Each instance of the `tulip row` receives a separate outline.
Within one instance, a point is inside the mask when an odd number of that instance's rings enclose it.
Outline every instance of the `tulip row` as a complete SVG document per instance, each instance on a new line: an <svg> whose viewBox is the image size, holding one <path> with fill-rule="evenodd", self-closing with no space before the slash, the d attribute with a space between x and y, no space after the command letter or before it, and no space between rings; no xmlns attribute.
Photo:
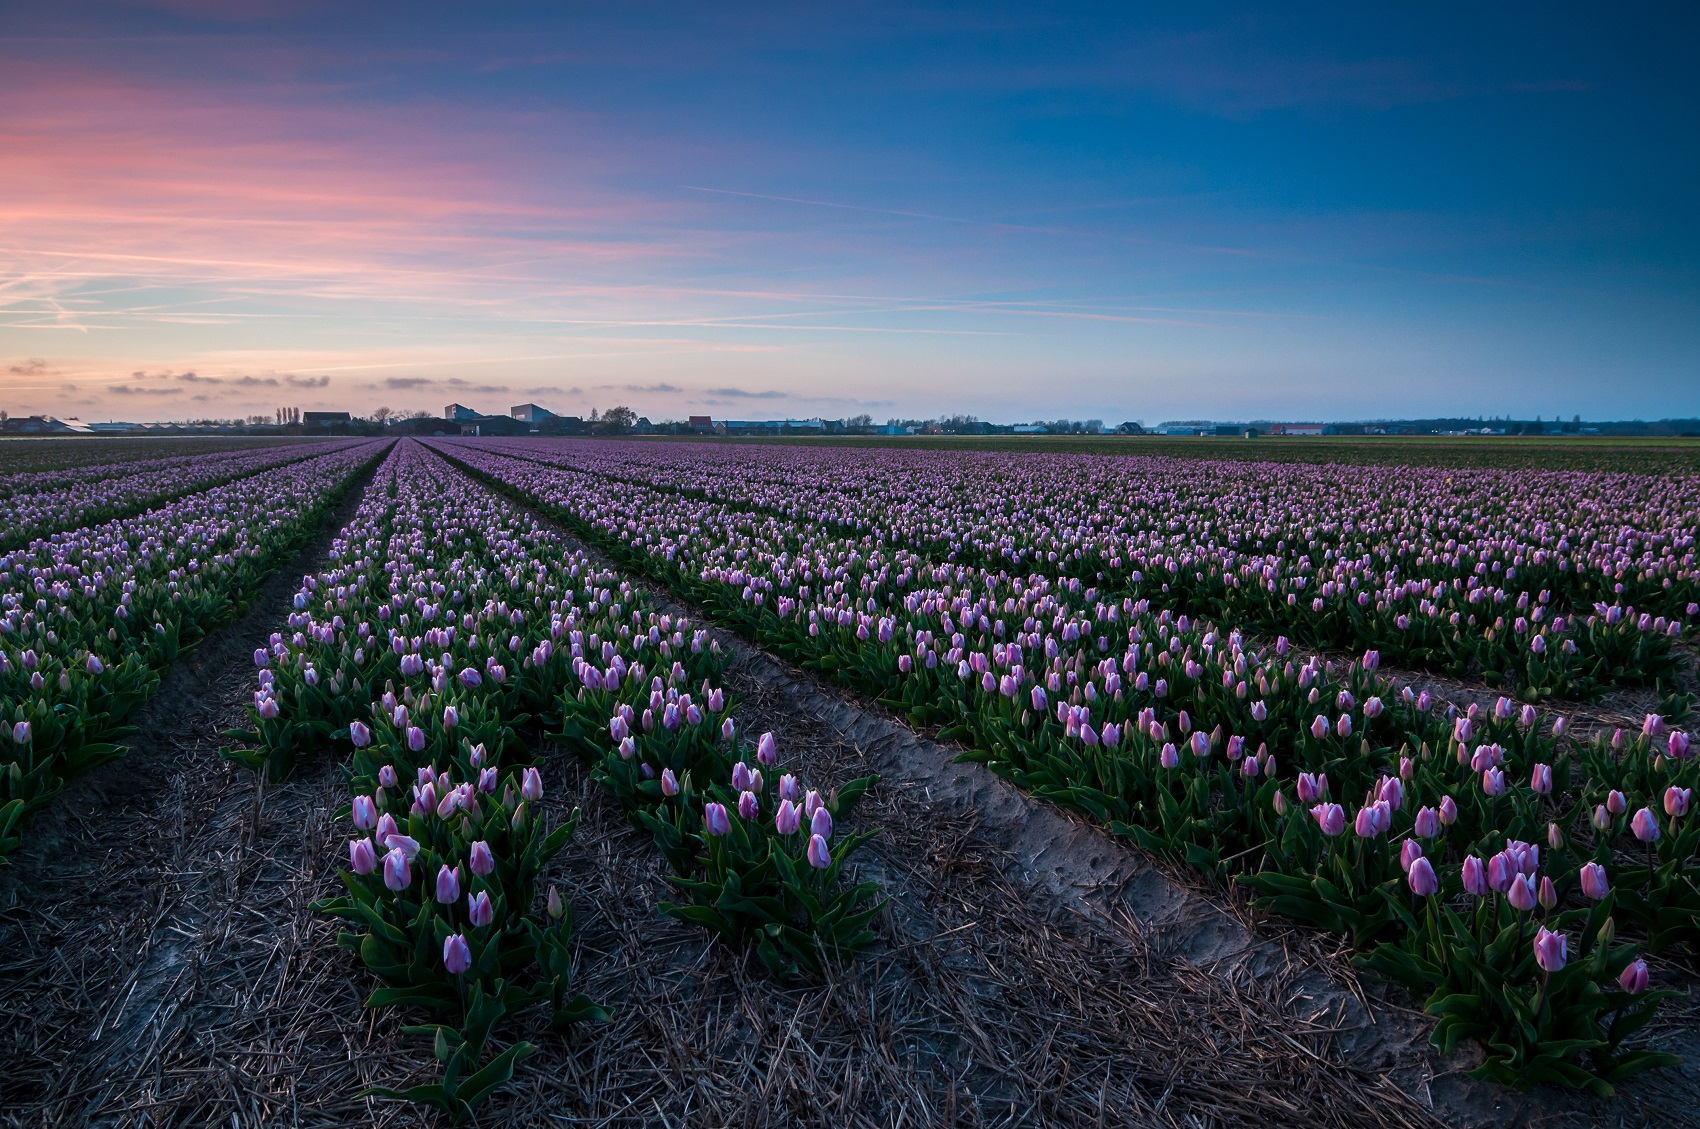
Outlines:
<svg viewBox="0 0 1700 1129"><path fill-rule="evenodd" d="M520 731L552 732L588 754L604 751L596 733L612 741L609 718L642 727L627 700L641 693L659 698L645 719L656 732L613 743L608 759L633 774L629 789L610 786L634 814L676 829L663 837L693 903L669 910L756 946L783 972L839 939L862 941L836 883L838 862L861 842L856 836L829 859L830 822L818 829L820 865L794 884L823 908L817 918L783 907L785 891L720 845L736 836L714 789L737 775L721 746L734 736L724 694L707 686L724 659L705 634L647 610L628 584L567 549L556 536L408 440L391 455L360 512L333 549L333 567L304 585L287 628L254 658L260 668L251 729L231 754L275 780L303 753L329 745L348 751L353 837L343 896L320 907L362 928L344 939L384 982L369 1003L429 1009L442 1080L403 1092L383 1091L465 1114L509 1076L531 1047L520 1042L483 1061L493 1025L515 1007L547 998L557 1027L604 1014L581 995L569 998L565 907L553 889L541 920L532 912L537 874L571 834L571 822L543 835L536 806L544 782ZM798 796L826 821L852 803L858 787L830 802ZM774 849L770 870L791 856ZM701 681L703 706L687 691Z"/></svg>
<svg viewBox="0 0 1700 1129"><path fill-rule="evenodd" d="M261 579L280 566L318 527L359 472L376 461L382 445L367 443L275 467L171 502L145 514L72 531L0 555L0 822L0 862L20 841L26 816L56 795L68 780L120 754L127 716L151 695L162 669L215 624L233 616Z"/></svg>
<svg viewBox="0 0 1700 1129"><path fill-rule="evenodd" d="M1114 594L1331 649L1378 648L1389 661L1513 687L1524 701L1591 696L1620 685L1648 685L1683 707L1672 642L1700 612L1700 573L1693 556L1698 496L1694 480L1636 476L1218 464L1162 460L887 452L574 442L544 445L494 440L488 449L735 510L827 527L852 539L875 537L877 553L901 571L907 556L1077 579Z"/></svg>
<svg viewBox="0 0 1700 1129"><path fill-rule="evenodd" d="M1471 1036L1489 1045L1485 1076L1607 1089L1617 1078L1668 1060L1622 1047L1658 1004L1630 947L1613 941L1615 909L1655 946L1700 946L1700 903L1688 878L1697 840L1685 823L1689 792L1700 780L1686 737L1650 717L1641 737L1580 745L1507 698L1490 713L1438 716L1425 695L1398 692L1377 674L1379 655L1350 665L1298 659L1285 637L1269 647L1133 598L1107 599L1077 579L878 559L871 543L812 526L518 460L472 444L442 445L471 468L542 505L631 568L645 571L774 652L839 679L973 746L973 755L1042 796L1085 812L1146 847L1250 884L1268 907L1350 936L1366 963L1409 985L1442 1020L1434 1035L1442 1047ZM1521 881L1473 889L1469 876L1493 858L1517 859ZM1336 801L1363 796L1353 812Z"/></svg>
<svg viewBox="0 0 1700 1129"><path fill-rule="evenodd" d="M8 475L0 482L0 550L28 546L33 540L61 531L131 516L170 500L279 467L349 447L349 441L281 446L232 451Z"/></svg>

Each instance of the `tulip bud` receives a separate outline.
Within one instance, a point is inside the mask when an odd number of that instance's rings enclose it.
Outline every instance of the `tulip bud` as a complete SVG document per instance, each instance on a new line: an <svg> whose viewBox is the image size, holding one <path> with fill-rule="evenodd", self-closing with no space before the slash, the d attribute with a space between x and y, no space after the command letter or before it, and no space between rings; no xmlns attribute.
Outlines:
<svg viewBox="0 0 1700 1129"><path fill-rule="evenodd" d="M729 743L734 740L736 732L736 726L731 716L724 719L721 728L721 736L723 740Z"/></svg>
<svg viewBox="0 0 1700 1129"><path fill-rule="evenodd" d="M1608 793L1606 806L1609 812L1614 815L1622 814L1628 809L1625 794L1617 790L1613 790Z"/></svg>
<svg viewBox="0 0 1700 1129"><path fill-rule="evenodd" d="M1631 822L1631 828L1636 838L1643 843L1652 843L1658 841L1661 835L1661 831L1655 815L1649 807L1643 807L1637 811Z"/></svg>
<svg viewBox="0 0 1700 1129"><path fill-rule="evenodd" d="M1541 927L1534 942L1534 949L1538 965L1549 974L1557 972L1564 968L1567 958L1567 935L1561 932L1556 933Z"/></svg>
<svg viewBox="0 0 1700 1129"><path fill-rule="evenodd" d="M1476 856L1472 855L1465 858L1462 868L1463 885L1468 893L1478 897L1486 896L1491 890L1483 860Z"/></svg>
<svg viewBox="0 0 1700 1129"><path fill-rule="evenodd" d="M1538 901L1545 909L1550 909L1557 905L1558 898L1555 887L1549 876L1542 876L1538 888Z"/></svg>
<svg viewBox="0 0 1700 1129"><path fill-rule="evenodd" d="M1551 766L1546 764L1536 764L1533 768L1531 779L1531 789L1537 794L1545 795L1551 793L1553 787Z"/></svg>
<svg viewBox="0 0 1700 1129"><path fill-rule="evenodd" d="M1412 862L1407 872L1407 881L1410 888L1415 895L1423 897L1433 896L1439 889L1438 879L1429 860L1423 857L1417 857Z"/></svg>
<svg viewBox="0 0 1700 1129"><path fill-rule="evenodd" d="M1439 808L1439 815L1441 823L1445 826L1450 826L1455 823L1458 817L1458 809L1455 801L1449 794L1442 798Z"/></svg>
<svg viewBox="0 0 1700 1129"><path fill-rule="evenodd" d="M385 886L393 892L401 892L411 885L411 874L407 856L402 850L392 849L384 856L383 865Z"/></svg>
<svg viewBox="0 0 1700 1129"><path fill-rule="evenodd" d="M357 748L365 748L370 744L371 736L369 727L358 721L352 721L349 726L350 742Z"/></svg>
<svg viewBox="0 0 1700 1129"><path fill-rule="evenodd" d="M559 891L555 886L551 884L546 903L546 913L551 920L558 921L564 916L565 907Z"/></svg>
<svg viewBox="0 0 1700 1129"><path fill-rule="evenodd" d="M665 768L661 776L661 788L664 796L673 797L679 795L679 785L674 771L670 768Z"/></svg>
<svg viewBox="0 0 1700 1129"><path fill-rule="evenodd" d="M1564 843L1564 837L1562 832L1557 823L1549 823L1547 840L1548 839L1549 848L1555 851L1560 849Z"/></svg>
<svg viewBox="0 0 1700 1129"><path fill-rule="evenodd" d="M473 926L482 928L488 926L493 919L493 906L488 895L485 891L478 891L468 896L468 919Z"/></svg>
<svg viewBox="0 0 1700 1129"><path fill-rule="evenodd" d="M1625 968L1619 978L1620 989L1631 995L1639 995L1647 989L1650 981L1648 966L1644 960L1637 959Z"/></svg>
<svg viewBox="0 0 1700 1129"><path fill-rule="evenodd" d="M833 835L833 818L825 806L821 806L816 809L811 818L810 831L812 835L828 840Z"/></svg>
<svg viewBox="0 0 1700 1129"><path fill-rule="evenodd" d="M1597 805L1592 816L1592 824L1598 830L1605 831L1610 829L1612 825L1612 816L1605 805Z"/></svg>
<svg viewBox="0 0 1700 1129"><path fill-rule="evenodd" d="M445 864L441 866L436 881L435 897L438 902L444 904L449 904L459 900L460 890L459 870L458 866L452 869Z"/></svg>
<svg viewBox="0 0 1700 1129"><path fill-rule="evenodd" d="M445 969L451 974L457 975L465 972L471 967L471 956L469 947L463 935L454 933L445 939L443 947L443 957Z"/></svg>
<svg viewBox="0 0 1700 1129"><path fill-rule="evenodd" d="M1401 845L1400 858L1401 869L1408 872L1415 861L1423 857L1422 847L1417 841L1410 839L1405 839Z"/></svg>
<svg viewBox="0 0 1700 1129"><path fill-rule="evenodd" d="M493 855L486 841L479 840L472 843L470 848L469 867L474 875L481 877L487 877L494 869L495 865Z"/></svg>

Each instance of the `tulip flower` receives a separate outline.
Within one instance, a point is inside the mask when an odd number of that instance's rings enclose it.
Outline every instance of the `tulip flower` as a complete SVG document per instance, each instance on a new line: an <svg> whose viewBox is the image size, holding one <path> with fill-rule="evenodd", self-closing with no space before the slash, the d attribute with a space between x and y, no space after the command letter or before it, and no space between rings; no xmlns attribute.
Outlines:
<svg viewBox="0 0 1700 1129"><path fill-rule="evenodd" d="M409 726L406 732L407 743L409 750L416 753L424 750L426 743L426 738L422 729L417 727Z"/></svg>
<svg viewBox="0 0 1700 1129"><path fill-rule="evenodd" d="M1400 858L1401 869L1408 872L1414 862L1424 857L1421 845L1417 841L1410 839L1405 839L1401 845Z"/></svg>
<svg viewBox="0 0 1700 1129"><path fill-rule="evenodd" d="M1313 738L1320 740L1326 735L1329 730L1326 718L1319 714L1314 718L1310 728L1310 732Z"/></svg>
<svg viewBox="0 0 1700 1129"><path fill-rule="evenodd" d="M1353 730L1351 718L1350 714L1342 714L1338 719L1335 726L1335 731L1340 738L1345 738L1350 736Z"/></svg>
<svg viewBox="0 0 1700 1129"><path fill-rule="evenodd" d="M29 743L31 739L31 723L27 721L17 721L13 727L12 732L13 740L20 745Z"/></svg>
<svg viewBox="0 0 1700 1129"><path fill-rule="evenodd" d="M822 798L817 790L809 789L806 793L802 806L806 816L812 819L815 813L824 806Z"/></svg>
<svg viewBox="0 0 1700 1129"><path fill-rule="evenodd" d="M1531 789L1537 794L1544 795L1550 794L1553 786L1551 765L1537 763L1533 768L1530 785Z"/></svg>
<svg viewBox="0 0 1700 1129"><path fill-rule="evenodd" d="M469 922L475 927L487 927L493 919L494 912L492 903L486 891L479 891L469 895L467 909Z"/></svg>
<svg viewBox="0 0 1700 1129"><path fill-rule="evenodd" d="M1555 973L1562 970L1566 964L1568 951L1567 935L1562 932L1552 932L1543 927L1538 932L1533 945L1538 965L1547 973Z"/></svg>
<svg viewBox="0 0 1700 1129"><path fill-rule="evenodd" d="M478 785L478 791L488 795L494 793L498 783L498 771L493 765L483 769L480 773Z"/></svg>
<svg viewBox="0 0 1700 1129"><path fill-rule="evenodd" d="M1503 771L1495 766L1482 771L1482 784L1483 792L1489 796L1499 796L1505 793L1506 788Z"/></svg>
<svg viewBox="0 0 1700 1129"><path fill-rule="evenodd" d="M759 807L756 795L749 791L743 791L740 795L737 806L740 817L747 821L755 819L759 813Z"/></svg>
<svg viewBox="0 0 1700 1129"><path fill-rule="evenodd" d="M1598 830L1605 831L1610 829L1613 821L1611 814L1605 805L1597 805L1592 816L1592 824Z"/></svg>
<svg viewBox="0 0 1700 1129"><path fill-rule="evenodd" d="M453 705L448 705L444 707L442 715L442 724L445 729L452 730L458 727L459 722L458 711Z"/></svg>
<svg viewBox="0 0 1700 1129"><path fill-rule="evenodd" d="M801 810L789 799L782 799L776 811L775 818L775 829L780 835L788 836L795 833L801 825Z"/></svg>
<svg viewBox="0 0 1700 1129"><path fill-rule="evenodd" d="M387 888L394 892L401 892L411 885L411 873L408 858L405 852L393 848L383 858L384 881Z"/></svg>
<svg viewBox="0 0 1700 1129"><path fill-rule="evenodd" d="M1614 815L1623 814L1627 809L1627 801L1625 795L1621 791L1613 790L1608 793L1606 806L1609 812Z"/></svg>
<svg viewBox="0 0 1700 1129"><path fill-rule="evenodd" d="M269 656L268 651L264 648L256 648L253 654L253 661L256 668L266 668L269 664ZM26 661L26 668L31 664ZM30 654L26 652L26 660Z"/></svg>
<svg viewBox="0 0 1700 1129"><path fill-rule="evenodd" d="M1433 807L1423 807L1416 813L1414 821L1414 833L1421 838L1428 839L1436 838L1440 832L1440 821L1438 812Z"/></svg>
<svg viewBox="0 0 1700 1129"><path fill-rule="evenodd" d="M797 801L800 793L797 778L792 774L783 774L779 780L778 792L782 799Z"/></svg>
<svg viewBox="0 0 1700 1129"><path fill-rule="evenodd" d="M371 830L377 823L377 812L371 796L358 795L353 798L351 812L354 825L359 830Z"/></svg>
<svg viewBox="0 0 1700 1129"><path fill-rule="evenodd" d="M730 833L731 825L729 816L725 808L722 804L714 802L705 803L704 816L704 824L706 832L711 835L725 835Z"/></svg>
<svg viewBox="0 0 1700 1129"><path fill-rule="evenodd" d="M677 796L680 790L676 775L671 768L665 768L661 776L661 789L664 796L671 797Z"/></svg>
<svg viewBox="0 0 1700 1129"><path fill-rule="evenodd" d="M1463 884L1467 892L1478 897L1486 896L1492 889L1487 876L1483 860L1477 856L1471 855L1464 860L1462 871Z"/></svg>
<svg viewBox="0 0 1700 1129"><path fill-rule="evenodd" d="M1407 872L1407 882L1414 895L1425 897L1434 895L1439 889L1438 879L1429 860L1423 857L1417 857L1412 862Z"/></svg>
<svg viewBox="0 0 1700 1129"><path fill-rule="evenodd" d="M1556 888L1549 876L1542 876L1538 888L1538 901L1542 907L1549 910L1556 906L1558 899Z"/></svg>
<svg viewBox="0 0 1700 1129"><path fill-rule="evenodd" d="M357 875L370 875L377 866L376 854L372 841L367 838L351 839L349 843L350 857L350 867Z"/></svg>
<svg viewBox="0 0 1700 1129"><path fill-rule="evenodd" d="M452 869L445 864L441 866L436 879L435 896L438 903L449 904L458 900L460 895L460 876L458 866Z"/></svg>
<svg viewBox="0 0 1700 1129"><path fill-rule="evenodd" d="M1679 760L1688 758L1691 747L1691 740L1688 733L1678 730L1672 730L1669 735L1667 742L1667 750L1670 756Z"/></svg>
<svg viewBox="0 0 1700 1129"><path fill-rule="evenodd" d="M358 721L352 721L349 726L350 742L357 748L365 748L371 743L371 732L368 726Z"/></svg>
<svg viewBox="0 0 1700 1129"><path fill-rule="evenodd" d="M1297 793L1300 800L1306 803L1311 803L1319 800L1328 793L1327 779L1325 774L1300 773L1297 782Z"/></svg>
<svg viewBox="0 0 1700 1129"><path fill-rule="evenodd" d="M1596 862L1589 862L1581 867L1579 873L1580 886L1583 892L1590 900L1597 901L1603 900L1609 892L1610 886L1605 868Z"/></svg>
<svg viewBox="0 0 1700 1129"><path fill-rule="evenodd" d="M1655 815L1649 807L1643 807L1637 811L1631 822L1631 828L1636 838L1643 843L1651 844L1659 840L1661 836L1661 831Z"/></svg>
<svg viewBox="0 0 1700 1129"><path fill-rule="evenodd" d="M1516 909L1526 912L1532 910L1538 902L1535 886L1528 876L1519 874L1512 879L1506 894L1508 902Z"/></svg>
<svg viewBox="0 0 1700 1129"><path fill-rule="evenodd" d="M815 869L826 869L832 864L831 855L826 839L819 835L812 835L807 850L808 861Z"/></svg>
<svg viewBox="0 0 1700 1129"><path fill-rule="evenodd" d="M558 921L564 916L565 906L557 888L551 884L546 901L546 913L551 920Z"/></svg>
<svg viewBox="0 0 1700 1129"><path fill-rule="evenodd" d="M450 974L458 975L467 971L472 964L470 949L463 935L453 934L446 938L443 945L443 959L445 968Z"/></svg>
<svg viewBox="0 0 1700 1129"><path fill-rule="evenodd" d="M543 795L543 787L539 770L534 767L529 767L523 770L521 794L524 799L534 803L540 800Z"/></svg>
<svg viewBox="0 0 1700 1129"><path fill-rule="evenodd" d="M1647 989L1650 981L1649 970L1645 960L1637 959L1625 967L1619 978L1620 989L1631 995L1639 995Z"/></svg>
<svg viewBox="0 0 1700 1129"><path fill-rule="evenodd" d="M1164 743L1160 753L1160 765L1166 769L1173 769L1179 766L1178 753L1173 743Z"/></svg>
<svg viewBox="0 0 1700 1129"><path fill-rule="evenodd" d="M1506 892L1520 872L1515 863L1502 851L1489 858L1486 865L1487 884L1495 892Z"/></svg>
<svg viewBox="0 0 1700 1129"><path fill-rule="evenodd" d="M401 834L391 834L383 840L384 845L392 852L400 852L404 858L410 861L416 856L419 850L419 843L411 837Z"/></svg>
<svg viewBox="0 0 1700 1129"><path fill-rule="evenodd" d="M723 741L730 743L734 740L736 732L736 727L734 721L730 716L723 720L721 728L721 737Z"/></svg>
<svg viewBox="0 0 1700 1129"><path fill-rule="evenodd" d="M1321 803L1310 809L1310 813L1317 821L1320 828L1325 835L1332 837L1341 834L1345 827L1345 817L1344 810L1339 804L1329 803Z"/></svg>
<svg viewBox="0 0 1700 1129"><path fill-rule="evenodd" d="M486 877L493 872L495 865L493 855L487 842L482 839L472 842L469 853L469 867L473 874L482 877Z"/></svg>
<svg viewBox="0 0 1700 1129"><path fill-rule="evenodd" d="M1668 815L1674 818L1679 818L1688 814L1692 790L1671 785L1665 792L1663 798L1664 809Z"/></svg>
<svg viewBox="0 0 1700 1129"><path fill-rule="evenodd" d="M1441 823L1445 826L1450 826L1455 823L1458 817L1458 809L1455 801L1449 794L1442 798L1439 808L1439 815Z"/></svg>

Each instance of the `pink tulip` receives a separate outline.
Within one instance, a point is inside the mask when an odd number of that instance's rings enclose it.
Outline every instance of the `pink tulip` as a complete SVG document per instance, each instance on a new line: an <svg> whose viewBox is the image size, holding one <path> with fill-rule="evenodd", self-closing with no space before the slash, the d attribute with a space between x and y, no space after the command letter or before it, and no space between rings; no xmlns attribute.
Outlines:
<svg viewBox="0 0 1700 1129"><path fill-rule="evenodd" d="M661 789L664 796L671 797L677 796L680 790L676 775L671 768L665 768L661 776Z"/></svg>
<svg viewBox="0 0 1700 1129"><path fill-rule="evenodd" d="M775 813L775 828L778 833L785 836L793 834L799 829L801 822L801 810L789 799L782 799Z"/></svg>
<svg viewBox="0 0 1700 1129"><path fill-rule="evenodd" d="M740 795L737 806L740 817L745 820L754 820L759 813L759 807L756 795L749 791L743 791Z"/></svg>
<svg viewBox="0 0 1700 1129"><path fill-rule="evenodd" d="M358 721L354 721L349 724L350 742L357 748L366 748L371 742L371 732L368 726Z"/></svg>
<svg viewBox="0 0 1700 1129"><path fill-rule="evenodd" d="M1597 862L1589 862L1581 867L1579 873L1580 884L1584 893L1590 900L1597 901L1603 900L1609 892L1610 888L1606 870Z"/></svg>
<svg viewBox="0 0 1700 1129"><path fill-rule="evenodd" d="M471 844L469 855L469 867L473 874L482 877L486 877L493 872L495 865L493 855L487 842L479 839Z"/></svg>
<svg viewBox="0 0 1700 1129"><path fill-rule="evenodd" d="M1329 803L1321 803L1310 809L1310 813L1316 820L1323 833L1331 837L1341 834L1345 827L1345 811L1339 804Z"/></svg>
<svg viewBox="0 0 1700 1129"><path fill-rule="evenodd" d="M1627 801L1623 791L1613 790L1608 793L1606 808L1613 815L1623 814L1627 809Z"/></svg>
<svg viewBox="0 0 1700 1129"><path fill-rule="evenodd" d="M29 743L31 739L31 723L27 721L19 721L13 726L12 735L15 742L20 745Z"/></svg>
<svg viewBox="0 0 1700 1129"><path fill-rule="evenodd" d="M1423 897L1433 896L1439 889L1438 879L1429 860L1423 857L1417 857L1412 862L1407 873L1407 881L1410 888L1415 895Z"/></svg>
<svg viewBox="0 0 1700 1129"><path fill-rule="evenodd" d="M1625 968L1619 978L1620 989L1631 995L1639 995L1647 989L1650 981L1648 966L1644 960L1637 959Z"/></svg>
<svg viewBox="0 0 1700 1129"><path fill-rule="evenodd" d="M445 864L441 866L436 879L435 896L438 903L449 904L458 900L460 895L460 878L458 866L452 869Z"/></svg>
<svg viewBox="0 0 1700 1129"><path fill-rule="evenodd" d="M1506 788L1503 771L1496 767L1483 770L1482 777L1482 787L1485 794L1489 796L1499 796L1505 793Z"/></svg>
<svg viewBox="0 0 1700 1129"><path fill-rule="evenodd" d="M1439 806L1439 817L1443 826L1450 826L1455 823L1458 817L1458 811L1455 799L1448 795L1443 797Z"/></svg>
<svg viewBox="0 0 1700 1129"><path fill-rule="evenodd" d="M351 869L357 874L364 875L372 874L377 865L376 854L371 840L366 838L352 839L349 844Z"/></svg>
<svg viewBox="0 0 1700 1129"><path fill-rule="evenodd" d="M798 800L800 793L798 781L794 775L789 773L781 776L778 787L778 793L782 799L790 800L794 802Z"/></svg>
<svg viewBox="0 0 1700 1129"><path fill-rule="evenodd" d="M411 874L407 856L403 851L392 849L384 857L383 866L385 886L393 892L401 892L411 885Z"/></svg>
<svg viewBox="0 0 1700 1129"><path fill-rule="evenodd" d="M415 753L423 751L426 744L425 734L421 728L409 726L406 732L406 737L408 748Z"/></svg>
<svg viewBox="0 0 1700 1129"><path fill-rule="evenodd" d="M377 823L377 814L375 806L371 797L360 795L354 797L352 803L352 818L355 827L360 830L371 830Z"/></svg>
<svg viewBox="0 0 1700 1129"><path fill-rule="evenodd" d="M462 934L453 934L446 938L443 945L443 959L445 968L450 974L458 975L467 971L471 965L471 952L466 940Z"/></svg>
<svg viewBox="0 0 1700 1129"><path fill-rule="evenodd" d="M1440 832L1440 822L1438 812L1433 807L1425 807L1418 810L1414 820L1414 833L1421 838L1430 839L1437 837Z"/></svg>
<svg viewBox="0 0 1700 1129"><path fill-rule="evenodd" d="M1465 859L1462 869L1463 884L1467 892L1478 897L1485 896L1492 890L1485 871L1483 860L1473 854Z"/></svg>
<svg viewBox="0 0 1700 1129"><path fill-rule="evenodd" d="M1536 764L1533 768L1530 786L1535 793L1543 795L1550 794L1553 787L1551 766L1546 764Z"/></svg>
<svg viewBox="0 0 1700 1129"><path fill-rule="evenodd" d="M1567 958L1567 935L1561 932L1553 932L1541 927L1534 942L1534 949L1537 961L1540 967L1549 974L1557 972L1564 968Z"/></svg>
<svg viewBox="0 0 1700 1129"><path fill-rule="evenodd" d="M535 803L543 797L543 787L539 770L534 767L528 767L523 772L521 794L523 799Z"/></svg>
<svg viewBox="0 0 1700 1129"><path fill-rule="evenodd" d="M1679 818L1688 814L1692 790L1671 785L1664 794L1663 801L1664 809L1668 815L1674 818Z"/></svg>
<svg viewBox="0 0 1700 1129"><path fill-rule="evenodd" d="M812 835L807 850L808 861L815 869L825 869L829 867L832 861L827 841L819 835Z"/></svg>
<svg viewBox="0 0 1700 1129"><path fill-rule="evenodd" d="M482 928L488 926L494 918L493 905L486 891L479 891L468 896L468 919L473 926Z"/></svg>
<svg viewBox="0 0 1700 1129"><path fill-rule="evenodd" d="M1658 841L1661 836L1661 831L1655 815L1649 807L1643 807L1636 812L1631 823L1631 828L1636 838L1643 843L1652 843Z"/></svg>
<svg viewBox="0 0 1700 1129"><path fill-rule="evenodd" d="M1414 862L1423 857L1422 846L1413 839L1405 839L1401 845L1400 858L1401 869L1408 872Z"/></svg>
<svg viewBox="0 0 1700 1129"><path fill-rule="evenodd" d="M833 833L833 818L824 805L816 809L811 819L810 828L811 834L828 840Z"/></svg>
<svg viewBox="0 0 1700 1129"><path fill-rule="evenodd" d="M1538 901L1534 883L1527 876L1519 874L1513 878L1506 893L1508 902L1516 909L1527 912L1535 907Z"/></svg>
<svg viewBox="0 0 1700 1129"><path fill-rule="evenodd" d="M730 833L731 827L729 815L722 803L710 802L705 805L704 814L704 823L706 832L711 835L721 836Z"/></svg>

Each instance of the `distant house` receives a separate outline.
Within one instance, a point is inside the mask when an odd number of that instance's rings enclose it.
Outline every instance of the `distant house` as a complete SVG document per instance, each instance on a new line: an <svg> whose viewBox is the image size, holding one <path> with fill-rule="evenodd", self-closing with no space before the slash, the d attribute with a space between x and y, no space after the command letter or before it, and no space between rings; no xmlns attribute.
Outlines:
<svg viewBox="0 0 1700 1129"><path fill-rule="evenodd" d="M692 431L705 433L713 431L714 423L711 416L703 415L690 415L688 419L688 426Z"/></svg>
<svg viewBox="0 0 1700 1129"><path fill-rule="evenodd" d="M532 403L529 403L511 407L509 415L514 419L530 425L532 430L539 430L542 425L558 418L555 413Z"/></svg>
<svg viewBox="0 0 1700 1129"><path fill-rule="evenodd" d="M302 413L302 421L305 429L322 428L327 428L337 425L348 425L351 421L351 416L349 412L320 412L308 411Z"/></svg>
<svg viewBox="0 0 1700 1129"><path fill-rule="evenodd" d="M453 403L444 408L443 419L448 420L466 422L476 421L484 418L482 414L461 404Z"/></svg>
<svg viewBox="0 0 1700 1129"><path fill-rule="evenodd" d="M46 435L58 435L93 434L95 429L75 418L64 420L55 417L43 415L36 415L5 420L4 430L12 433Z"/></svg>
<svg viewBox="0 0 1700 1129"><path fill-rule="evenodd" d="M1303 436L1320 436L1324 434L1325 426L1320 423L1287 423L1285 424L1272 424L1269 429L1270 435Z"/></svg>

